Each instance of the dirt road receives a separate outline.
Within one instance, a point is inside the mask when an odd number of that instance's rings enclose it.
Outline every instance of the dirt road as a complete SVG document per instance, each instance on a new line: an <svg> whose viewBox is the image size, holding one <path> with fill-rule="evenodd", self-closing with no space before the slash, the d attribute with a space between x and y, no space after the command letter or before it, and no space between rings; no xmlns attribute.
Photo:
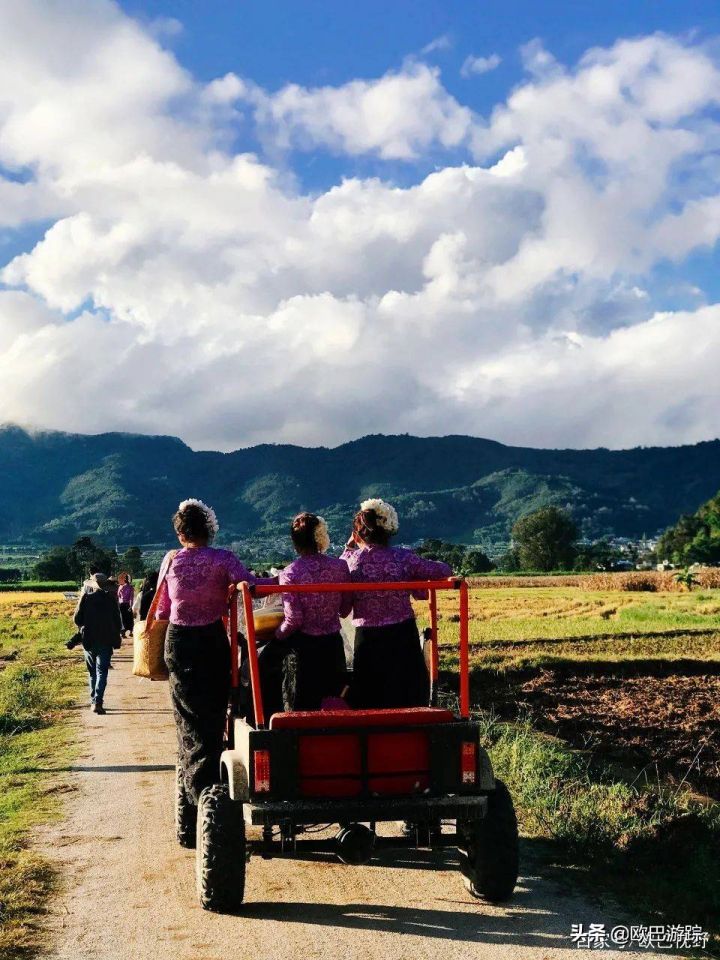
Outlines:
<svg viewBox="0 0 720 960"><path fill-rule="evenodd" d="M83 712L84 754L70 774L76 790L69 795L66 821L42 833L37 843L59 863L63 885L48 914L49 955L60 960L305 960L312 958L391 958L395 960L453 960L578 957L569 937L572 923L605 923L608 929L626 920L616 912L571 896L541 876L542 868L528 841L524 846L524 875L513 903L498 909L472 900L463 887L453 853L404 855L358 868L343 866L331 858L312 861L250 860L246 911L237 918L204 913L194 897L194 854L177 847L173 831L174 732L166 685L133 679L126 647L114 659L106 700L108 714L104 718ZM603 957L630 956L628 952L603 951Z"/></svg>

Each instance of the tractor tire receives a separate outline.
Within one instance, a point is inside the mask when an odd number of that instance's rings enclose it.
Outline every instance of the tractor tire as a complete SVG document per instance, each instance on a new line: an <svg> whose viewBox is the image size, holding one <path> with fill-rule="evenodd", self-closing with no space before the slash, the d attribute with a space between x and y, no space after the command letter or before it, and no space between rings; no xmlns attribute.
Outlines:
<svg viewBox="0 0 720 960"><path fill-rule="evenodd" d="M242 805L230 799L227 784L217 784L206 788L201 793L198 808L196 852L196 879L198 896L203 909L227 914L237 912L241 906L244 898L246 867L246 844Z"/></svg>
<svg viewBox="0 0 720 960"><path fill-rule="evenodd" d="M474 896L497 904L511 899L517 881L519 869L519 842L517 821L511 796L503 781L495 780L495 791L488 796L488 809L486 817L480 821L458 826L459 842L461 849L461 868L464 874L466 889Z"/></svg>
<svg viewBox="0 0 720 960"><path fill-rule="evenodd" d="M177 840L182 847L189 849L195 849L196 839L197 806L192 802L187 793L182 775L181 768L176 765L175 823Z"/></svg>

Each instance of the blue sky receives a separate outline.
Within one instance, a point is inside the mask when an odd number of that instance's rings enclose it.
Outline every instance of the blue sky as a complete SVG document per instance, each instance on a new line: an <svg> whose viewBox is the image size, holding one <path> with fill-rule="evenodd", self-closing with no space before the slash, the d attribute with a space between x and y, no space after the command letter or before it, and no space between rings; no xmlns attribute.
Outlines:
<svg viewBox="0 0 720 960"><path fill-rule="evenodd" d="M611 447L692 442L717 436L720 351L720 6L707 2L362 2L165 2L161 0L0 0L0 382L0 420L79 432L113 429L177 434L195 447L228 449L257 442L337 443L368 433L473 434L531 446Z"/></svg>
<svg viewBox="0 0 720 960"><path fill-rule="evenodd" d="M657 0L651 3L646 0L552 0L513 2L470 0L364 0L362 4L339 3L334 0L178 0L145 0L122 3L128 13L146 20L161 17L177 19L185 28L172 44L179 57L197 76L209 80L228 70L246 74L271 90L291 81L310 86L342 83L354 77L373 77L397 66L406 55L417 53L437 38L448 37L452 46L436 52L435 59L447 68L446 85L481 109L491 105L520 75L519 46L539 36L561 61L573 62L591 46L610 44L618 38L663 31L676 34L695 32L708 37L720 33L720 7L711 0ZM473 93L457 75L465 56L498 52L506 62L494 77L490 77Z"/></svg>

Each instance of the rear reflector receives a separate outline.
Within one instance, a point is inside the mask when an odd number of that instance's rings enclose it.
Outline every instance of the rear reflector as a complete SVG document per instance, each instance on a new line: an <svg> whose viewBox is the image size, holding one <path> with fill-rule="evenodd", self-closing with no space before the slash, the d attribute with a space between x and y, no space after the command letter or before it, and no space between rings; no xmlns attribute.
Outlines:
<svg viewBox="0 0 720 960"><path fill-rule="evenodd" d="M463 742L461 745L461 782L468 785L476 783L477 757L476 744L473 742Z"/></svg>
<svg viewBox="0 0 720 960"><path fill-rule="evenodd" d="M267 750L255 750L253 755L254 769L254 789L256 793L270 793L270 752Z"/></svg>

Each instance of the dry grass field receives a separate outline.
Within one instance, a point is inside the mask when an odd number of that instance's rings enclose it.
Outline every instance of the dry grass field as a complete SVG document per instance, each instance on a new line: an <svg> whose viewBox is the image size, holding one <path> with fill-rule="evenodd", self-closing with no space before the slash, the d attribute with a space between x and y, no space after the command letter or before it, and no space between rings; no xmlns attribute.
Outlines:
<svg viewBox="0 0 720 960"><path fill-rule="evenodd" d="M61 592L55 593L47 592L17 591L0 593L0 618L23 619L44 619L62 616L66 618L68 611L72 611L72 603L66 599Z"/></svg>
<svg viewBox="0 0 720 960"><path fill-rule="evenodd" d="M712 660L720 659L720 590L699 590L691 592L647 593L587 589L569 586L538 586L534 588L515 586L474 588L470 591L470 638L473 666L485 666L500 669L511 666L536 665L558 659L575 661L587 659L620 660L652 657L665 659L691 657ZM448 591L438 595L439 637L451 664L457 640L458 602L455 593ZM427 622L426 605L417 603L417 612L423 623Z"/></svg>

